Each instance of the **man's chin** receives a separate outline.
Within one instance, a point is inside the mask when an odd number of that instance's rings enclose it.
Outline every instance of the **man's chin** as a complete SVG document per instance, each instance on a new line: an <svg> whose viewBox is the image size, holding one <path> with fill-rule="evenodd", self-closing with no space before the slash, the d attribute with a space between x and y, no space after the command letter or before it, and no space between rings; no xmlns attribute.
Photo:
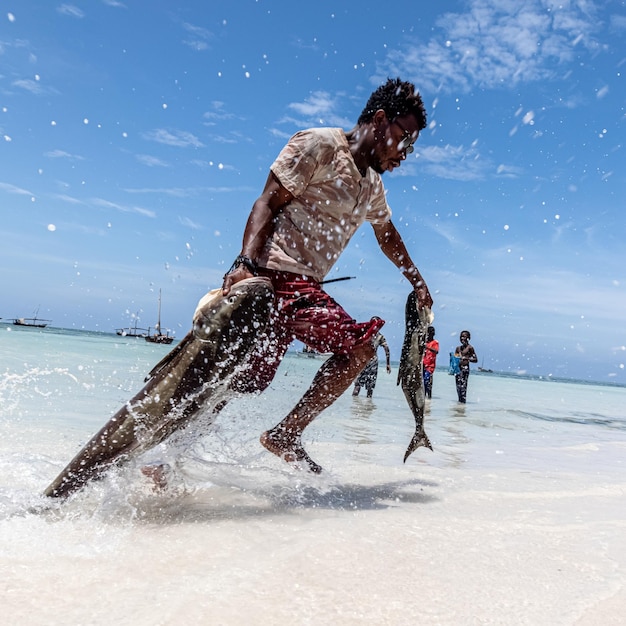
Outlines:
<svg viewBox="0 0 626 626"><path fill-rule="evenodd" d="M398 167L399 167L399 163L396 163L392 161L388 161L384 163L384 167L382 163L378 163L376 168L373 167L377 173L382 174L385 172L391 172Z"/></svg>

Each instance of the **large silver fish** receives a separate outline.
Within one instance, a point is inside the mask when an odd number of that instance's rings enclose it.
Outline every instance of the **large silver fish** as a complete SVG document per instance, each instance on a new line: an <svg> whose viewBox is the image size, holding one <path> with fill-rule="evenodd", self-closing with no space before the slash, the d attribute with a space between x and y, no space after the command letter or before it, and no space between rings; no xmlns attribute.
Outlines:
<svg viewBox="0 0 626 626"><path fill-rule="evenodd" d="M235 284L224 298L221 288L211 291L199 303L193 318L193 328L173 350L153 368L147 377L145 386L111 418L107 424L89 441L44 492L48 497L65 497L82 488L86 482L100 475L113 464L118 464L158 444L175 431L187 425L201 408L225 402L225 393L235 373L242 368L268 326L270 308L273 300L273 291L270 281L264 278L251 278Z"/></svg>
<svg viewBox="0 0 626 626"><path fill-rule="evenodd" d="M416 429L404 456L404 463L414 450L421 446L425 446L432 450L432 446L423 428L425 398L422 362L428 325L433 321L433 315L429 308L418 309L415 292L411 292L407 299L405 310L405 334L401 354L397 384L401 386L416 423Z"/></svg>

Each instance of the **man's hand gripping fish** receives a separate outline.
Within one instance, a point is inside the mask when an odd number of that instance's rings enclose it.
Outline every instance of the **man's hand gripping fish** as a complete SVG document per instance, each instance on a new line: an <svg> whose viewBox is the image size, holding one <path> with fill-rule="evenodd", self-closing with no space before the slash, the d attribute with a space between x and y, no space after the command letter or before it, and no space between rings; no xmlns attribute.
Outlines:
<svg viewBox="0 0 626 626"><path fill-rule="evenodd" d="M425 397L423 378L422 362L428 325L433 321L433 314L429 308L418 309L415 292L411 292L408 297L405 310L405 335L401 355L397 384L401 386L416 422L416 430L404 456L404 463L414 450L421 446L425 446L432 450L432 446L423 428Z"/></svg>

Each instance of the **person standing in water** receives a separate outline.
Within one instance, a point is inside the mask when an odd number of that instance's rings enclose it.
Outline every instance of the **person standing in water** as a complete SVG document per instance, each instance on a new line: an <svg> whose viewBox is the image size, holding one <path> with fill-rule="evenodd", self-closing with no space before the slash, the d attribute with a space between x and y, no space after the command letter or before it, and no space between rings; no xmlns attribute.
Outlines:
<svg viewBox="0 0 626 626"><path fill-rule="evenodd" d="M427 330L427 334L423 359L423 373L425 397L428 398L432 398L432 392L433 378L436 366L436 361L439 350L439 342L434 339L435 335L435 328L432 326L428 326Z"/></svg>
<svg viewBox="0 0 626 626"><path fill-rule="evenodd" d="M388 345L383 335L378 333L373 342L375 350L375 354L356 379L352 395L357 397L362 386L366 386L367 398L371 398L377 381L378 365L379 365L377 351L380 346L384 349L386 357L386 370L389 375L391 372L390 357L390 353Z"/></svg>
<svg viewBox="0 0 626 626"><path fill-rule="evenodd" d="M468 330L463 330L460 334L459 340L461 345L457 346L455 350L455 354L459 359L459 365L460 371L455 377L458 400L461 403L466 403L466 398L469 374L470 374L470 363L475 363L478 361L477 356L473 347L469 342L471 335Z"/></svg>

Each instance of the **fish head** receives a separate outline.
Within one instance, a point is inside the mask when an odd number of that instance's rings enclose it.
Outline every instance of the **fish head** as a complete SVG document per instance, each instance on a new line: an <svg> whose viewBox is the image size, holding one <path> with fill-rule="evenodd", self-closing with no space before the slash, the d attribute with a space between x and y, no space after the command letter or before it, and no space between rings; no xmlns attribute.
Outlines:
<svg viewBox="0 0 626 626"><path fill-rule="evenodd" d="M407 298L405 309L405 316L407 328L412 329L419 326L423 326L425 329L434 322L434 315L432 311L429 307L423 307L419 308L415 291L411 291Z"/></svg>
<svg viewBox="0 0 626 626"><path fill-rule="evenodd" d="M224 296L221 288L212 290L205 295L199 302L193 317L193 334L202 341L211 341L222 333L236 318L238 326L247 326L263 325L268 322L274 294L271 282L265 277L254 277L237 282L229 291L228 295Z"/></svg>

